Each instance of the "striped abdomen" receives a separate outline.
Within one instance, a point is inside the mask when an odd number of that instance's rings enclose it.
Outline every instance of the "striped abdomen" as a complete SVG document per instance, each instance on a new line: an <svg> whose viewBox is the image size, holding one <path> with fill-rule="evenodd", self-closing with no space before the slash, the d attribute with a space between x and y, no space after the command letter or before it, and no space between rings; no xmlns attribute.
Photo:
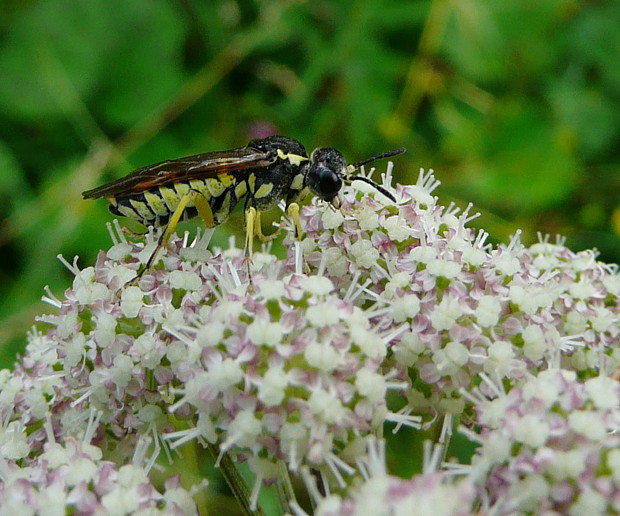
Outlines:
<svg viewBox="0 0 620 516"><path fill-rule="evenodd" d="M238 201L247 191L247 184L245 180L240 181L231 175L224 174L215 178L197 179L186 182L181 182L168 186L156 187L150 190L129 195L110 197L110 211L117 215L127 217L138 221L145 225L161 226L167 224L182 198L191 190L199 192L208 202L211 208L215 225L221 224L228 218ZM197 212L191 200L184 212L181 220L186 220L196 216Z"/></svg>

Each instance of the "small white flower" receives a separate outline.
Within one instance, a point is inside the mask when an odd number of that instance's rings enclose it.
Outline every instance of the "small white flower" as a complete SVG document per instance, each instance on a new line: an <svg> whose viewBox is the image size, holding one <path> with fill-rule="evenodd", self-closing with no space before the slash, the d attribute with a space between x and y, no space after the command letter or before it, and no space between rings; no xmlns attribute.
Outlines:
<svg viewBox="0 0 620 516"><path fill-rule="evenodd" d="M327 300L311 306L307 309L306 316L310 324L316 327L324 327L336 324L340 319L340 315L338 309L336 308L331 300Z"/></svg>
<svg viewBox="0 0 620 516"><path fill-rule="evenodd" d="M438 258L438 259L430 261L427 266L428 272L433 275L438 277L442 277L448 279L452 279L458 276L461 272L461 267L460 263L453 261Z"/></svg>
<svg viewBox="0 0 620 516"><path fill-rule="evenodd" d="M342 224L344 222L344 218L340 210L326 209L323 213L321 219L324 228L329 230L333 230L339 228Z"/></svg>
<svg viewBox="0 0 620 516"><path fill-rule="evenodd" d="M114 359L113 366L110 370L112 380L119 388L124 388L128 385L132 378L133 361L130 356L122 355L117 355Z"/></svg>
<svg viewBox="0 0 620 516"><path fill-rule="evenodd" d="M414 318L420 312L420 302L417 296L413 295L406 295L404 296L394 298L391 302L391 313L394 321L398 323Z"/></svg>
<svg viewBox="0 0 620 516"><path fill-rule="evenodd" d="M260 293L265 300L279 300L284 296L285 292L284 283L279 280L266 279L260 283Z"/></svg>
<svg viewBox="0 0 620 516"><path fill-rule="evenodd" d="M395 242L401 242L411 237L412 233L412 230L399 216L395 215L385 219L384 223L384 227L386 231L389 238Z"/></svg>
<svg viewBox="0 0 620 516"><path fill-rule="evenodd" d="M514 438L518 441L532 448L536 449L544 445L548 438L549 437L550 429L547 423L536 416L528 414L526 414L514 423Z"/></svg>
<svg viewBox="0 0 620 516"><path fill-rule="evenodd" d="M322 276L310 276L304 284L304 290L309 293L313 295L320 296L324 296L328 294L333 291L334 287L333 283L329 278Z"/></svg>
<svg viewBox="0 0 620 516"><path fill-rule="evenodd" d="M500 253L496 252L494 258L493 256L493 261L496 267L500 272L506 276L512 276L521 270L521 265L517 257L512 255L506 251Z"/></svg>
<svg viewBox="0 0 620 516"><path fill-rule="evenodd" d="M382 357L386 355L387 349L380 336L379 336L371 331L359 326L353 326L350 331L352 340L361 350L364 354L372 358Z"/></svg>
<svg viewBox="0 0 620 516"><path fill-rule="evenodd" d="M385 378L381 375L365 369L362 369L357 372L356 376L355 385L360 395L368 398L372 402L376 403L384 399L387 389Z"/></svg>
<svg viewBox="0 0 620 516"><path fill-rule="evenodd" d="M620 388L618 382L608 377L600 376L595 378L590 379L585 382L585 388L588 395L596 407L600 410L614 410L619 408L620 402Z"/></svg>
<svg viewBox="0 0 620 516"><path fill-rule="evenodd" d="M591 282L584 278L579 281L574 283L569 284L569 292L571 296L577 299L587 299L595 295L596 291L594 287Z"/></svg>
<svg viewBox="0 0 620 516"><path fill-rule="evenodd" d="M280 404L285 396L285 390L288 384L288 375L284 370L277 368L270 368L265 374L259 386L258 397L265 405L272 406Z"/></svg>
<svg viewBox="0 0 620 516"><path fill-rule="evenodd" d="M143 304L143 300L144 292L138 287L132 286L124 288L121 294L121 300L120 307L124 316L128 318L133 318L137 316Z"/></svg>
<svg viewBox="0 0 620 516"><path fill-rule="evenodd" d="M227 358L220 363L215 363L210 366L208 370L208 375L209 383L220 391L223 391L239 383L244 378L244 373L240 365L236 361L231 358Z"/></svg>
<svg viewBox="0 0 620 516"><path fill-rule="evenodd" d="M484 370L489 374L496 374L500 376L507 376L512 368L512 361L514 357L514 350L511 344L505 341L497 341L492 343L488 350L488 357L484 364Z"/></svg>
<svg viewBox="0 0 620 516"><path fill-rule="evenodd" d="M595 315L590 318L591 323L594 330L600 332L604 332L608 330L613 325L618 321L618 317L613 314L610 310L602 306L594 307Z"/></svg>
<svg viewBox="0 0 620 516"><path fill-rule="evenodd" d="M338 424L344 416L345 410L338 398L332 394L322 389L319 389L314 391L308 400L308 406L311 412L322 419L326 424Z"/></svg>
<svg viewBox="0 0 620 516"><path fill-rule="evenodd" d="M337 369L340 364L341 359L340 352L332 346L314 342L307 346L304 352L304 356L309 365L318 369L324 372L329 372Z"/></svg>
<svg viewBox="0 0 620 516"><path fill-rule="evenodd" d="M264 346L273 347L281 343L283 338L283 327L278 323L268 321L264 319L255 319L247 328L247 337L255 346Z"/></svg>
<svg viewBox="0 0 620 516"><path fill-rule="evenodd" d="M576 479L586 470L587 456L585 450L574 449L566 451L556 450L553 456L553 460L549 461L545 466L545 470L557 480Z"/></svg>
<svg viewBox="0 0 620 516"><path fill-rule="evenodd" d="M379 251L374 246L370 240L359 240L351 245L351 254L358 266L364 268L370 268L376 264L380 256Z"/></svg>
<svg viewBox="0 0 620 516"><path fill-rule="evenodd" d="M222 321L218 320L215 320L199 327L196 334L196 341L200 347L211 347L216 346L221 343L224 337L224 332L226 327Z"/></svg>
<svg viewBox="0 0 620 516"><path fill-rule="evenodd" d="M496 296L484 295L478 300L478 304L474 311L477 322L481 327L485 328L493 326L497 324L499 320L499 316L502 310L502 306L500 301Z"/></svg>
<svg viewBox="0 0 620 516"><path fill-rule="evenodd" d="M262 424L260 420L256 418L252 411L240 411L231 422L228 431L228 437L226 441L223 445L223 449L227 449L233 443L239 446L245 446L249 447L255 444L257 438L260 434L262 430Z"/></svg>
<svg viewBox="0 0 620 516"><path fill-rule="evenodd" d="M189 291L194 291L200 289L202 285L202 281L199 275L192 271L175 270L170 273L169 278L170 286L173 288Z"/></svg>
<svg viewBox="0 0 620 516"><path fill-rule="evenodd" d="M358 223L361 230L366 231L371 231L375 229L379 226L379 217L375 210L369 207L365 206L355 217Z"/></svg>
<svg viewBox="0 0 620 516"><path fill-rule="evenodd" d="M437 259L437 253L436 249L430 246L422 246L422 245L413 248L410 252L410 259L414 262L425 264L429 264Z"/></svg>
<svg viewBox="0 0 620 516"><path fill-rule="evenodd" d="M584 410L571 412L568 417L570 428L574 431L585 436L593 441L599 441L608 433L600 414L594 411Z"/></svg>
<svg viewBox="0 0 620 516"><path fill-rule="evenodd" d="M459 317L464 313L458 299L450 296L446 296L441 301L433 310L430 315L430 319L433 326L437 331L449 330Z"/></svg>

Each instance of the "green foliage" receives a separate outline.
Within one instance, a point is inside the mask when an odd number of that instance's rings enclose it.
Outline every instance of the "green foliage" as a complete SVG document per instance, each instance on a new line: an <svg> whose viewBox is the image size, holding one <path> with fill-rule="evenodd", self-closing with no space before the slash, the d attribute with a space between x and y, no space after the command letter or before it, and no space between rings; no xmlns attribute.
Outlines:
<svg viewBox="0 0 620 516"><path fill-rule="evenodd" d="M36 314L48 309L36 304L46 283L59 295L71 277L54 257L79 255L82 268L95 261L97 250L110 244L105 222L112 219L103 202L83 202L80 192L143 165L163 159L241 145L268 130L298 138L310 149L318 145L338 146L351 161L398 146L406 146L410 153L397 159L397 181L414 182L420 167L434 168L444 184L438 194L464 207L471 200L484 215L478 223L500 241L520 227L529 243L538 231L565 234L576 248L599 247L605 261L618 261L620 213L617 194L619 186L620 72L618 65L620 6L616 1L582 2L575 0L469 0L456 2L396 0L286 2L238 0L201 1L104 0L9 0L0 7L0 197L2 261L1 275L0 340L5 364L10 364ZM239 218L216 231L215 241L221 245L242 225Z"/></svg>

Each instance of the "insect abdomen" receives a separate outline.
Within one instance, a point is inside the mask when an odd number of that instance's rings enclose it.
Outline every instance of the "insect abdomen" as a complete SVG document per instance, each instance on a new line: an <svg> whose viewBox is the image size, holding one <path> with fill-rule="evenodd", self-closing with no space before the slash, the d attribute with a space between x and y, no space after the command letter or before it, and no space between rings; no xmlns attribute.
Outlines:
<svg viewBox="0 0 620 516"><path fill-rule="evenodd" d="M227 219L241 196L246 193L247 187L245 181L234 184L233 179L226 176L216 178L198 179L187 182L180 182L170 186L164 186L122 197L110 197L110 211L115 214L136 220L145 225L163 226L167 223L182 199L188 192L195 191L206 199L213 213L214 226L220 224ZM198 213L191 200L182 215L181 221L195 217Z"/></svg>

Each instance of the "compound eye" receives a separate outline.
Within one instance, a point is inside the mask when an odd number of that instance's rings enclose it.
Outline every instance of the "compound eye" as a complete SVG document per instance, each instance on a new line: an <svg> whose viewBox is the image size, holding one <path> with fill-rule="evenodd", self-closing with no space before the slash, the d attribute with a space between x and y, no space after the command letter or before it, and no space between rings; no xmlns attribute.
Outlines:
<svg viewBox="0 0 620 516"><path fill-rule="evenodd" d="M319 187L321 192L321 196L326 200L330 200L337 195L342 187L342 180L334 171L326 167L321 167L318 174L319 178Z"/></svg>

